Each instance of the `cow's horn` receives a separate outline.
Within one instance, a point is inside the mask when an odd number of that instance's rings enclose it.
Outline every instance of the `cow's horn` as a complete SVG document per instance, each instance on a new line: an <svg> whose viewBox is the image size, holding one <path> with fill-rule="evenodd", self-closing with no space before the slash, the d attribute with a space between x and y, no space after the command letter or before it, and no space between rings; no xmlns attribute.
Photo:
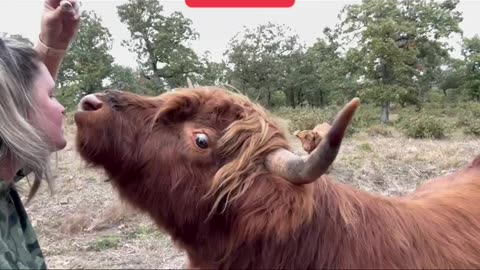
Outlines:
<svg viewBox="0 0 480 270"><path fill-rule="evenodd" d="M187 77L187 84L188 88L194 88L192 83L189 77Z"/></svg>
<svg viewBox="0 0 480 270"><path fill-rule="evenodd" d="M272 172L295 184L306 184L314 181L327 171L328 167L332 164L336 157L347 128L355 112L361 104L359 98L354 98L338 113L334 121L330 130L322 141L310 155L303 158L285 149L280 149L276 150L267 156L265 163L267 169Z"/></svg>

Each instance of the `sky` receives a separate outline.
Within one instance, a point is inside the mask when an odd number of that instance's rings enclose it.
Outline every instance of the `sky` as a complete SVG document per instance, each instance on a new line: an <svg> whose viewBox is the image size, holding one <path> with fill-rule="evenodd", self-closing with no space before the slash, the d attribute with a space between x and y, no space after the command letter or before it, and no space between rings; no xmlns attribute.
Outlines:
<svg viewBox="0 0 480 270"><path fill-rule="evenodd" d="M296 0L294 7L283 9L213 9L205 8L199 9L187 7L184 0L160 0L166 15L176 10L181 12L193 21L193 28L200 34L200 38L192 42L192 47L198 55L202 55L206 50L210 51L213 60L220 61L228 43L235 34L243 30L243 26L252 27L269 22L277 23L286 25L299 35L301 41L307 45L313 44L318 37L322 37L324 27L328 26L332 27L339 22L337 16L342 8L346 5L361 2L357 0ZM40 18L42 10L43 0L0 0L0 32L6 32L10 34L20 34L35 42L40 30ZM126 25L122 24L117 14L116 6L123 4L127 0L81 0L81 9L94 10L102 19L103 25L108 28L113 38L113 45L110 53L118 64L132 67L136 66L136 55L121 46L121 41L130 37ZM480 0L461 0L456 9L463 13L463 21L461 25L465 37L472 37L476 34L480 34ZM458 45L453 55L459 58L460 54ZM460 40L452 40L453 46Z"/></svg>

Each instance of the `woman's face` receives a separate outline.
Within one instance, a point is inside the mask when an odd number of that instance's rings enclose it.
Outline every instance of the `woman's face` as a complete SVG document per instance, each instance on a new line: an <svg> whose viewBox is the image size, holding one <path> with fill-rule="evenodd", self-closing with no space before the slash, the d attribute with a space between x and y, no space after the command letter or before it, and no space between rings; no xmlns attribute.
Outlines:
<svg viewBox="0 0 480 270"><path fill-rule="evenodd" d="M39 63L40 69L38 75L37 75L33 84L33 97L39 111L39 113L32 116L32 124L37 128L43 131L54 148L52 151L62 150L66 145L66 139L64 138L63 121L65 108L58 102L54 95L55 93L55 83L44 63Z"/></svg>

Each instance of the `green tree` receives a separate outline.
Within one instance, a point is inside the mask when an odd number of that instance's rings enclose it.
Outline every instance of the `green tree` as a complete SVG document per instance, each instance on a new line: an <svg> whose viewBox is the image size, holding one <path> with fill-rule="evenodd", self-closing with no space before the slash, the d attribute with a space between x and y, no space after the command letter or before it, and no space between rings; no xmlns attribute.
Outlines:
<svg viewBox="0 0 480 270"><path fill-rule="evenodd" d="M445 67L440 73L438 87L442 92L444 97L454 99L451 101L455 101L462 97L464 86L466 78L466 68L465 61L458 59L450 59L445 63Z"/></svg>
<svg viewBox="0 0 480 270"><path fill-rule="evenodd" d="M345 56L343 58L340 53L340 46L335 32L329 28L325 28L324 31L326 38L317 39L317 42L307 49L302 64L303 70L297 76L303 77L303 92L299 89L299 94L303 95L303 101L315 106L324 106L333 102L343 104L347 99L351 99L355 94L355 85L352 67L357 67L353 60L351 65L347 64L350 58Z"/></svg>
<svg viewBox="0 0 480 270"><path fill-rule="evenodd" d="M206 51L200 60L201 64L201 68L200 73L196 78L194 77L195 81L200 85L219 85L227 83L226 76L227 78L227 67L225 62L217 62L211 61L211 55L209 51Z"/></svg>
<svg viewBox="0 0 480 270"><path fill-rule="evenodd" d="M382 106L381 121L385 123L389 121L389 112L390 102L397 100L401 93L406 91L405 86L411 84L410 79L415 73L414 67L416 54L415 50L404 49L405 46L398 46L395 41L405 36L409 36L415 34L415 25L402 19L401 12L398 6L398 2L394 0L389 0L375 1L365 0L360 4L347 6L344 11L346 16L342 23L342 27L345 27L345 33L350 34L357 39L359 53L364 57L359 59L359 65L366 67L361 72L365 77L367 84L362 93L364 98L375 102Z"/></svg>
<svg viewBox="0 0 480 270"><path fill-rule="evenodd" d="M464 38L463 48L462 52L465 58L466 66L466 74L465 87L467 91L468 96L476 100L476 101L480 101L480 38L477 34L472 38Z"/></svg>
<svg viewBox="0 0 480 270"><path fill-rule="evenodd" d="M102 19L93 11L82 11L81 16L82 22L78 33L69 50L69 52L66 56L61 67L58 78L59 93L59 98L68 106L73 106L78 102L78 98L86 94L97 92L104 89L103 84L104 80L110 75L113 58L109 53L112 45L112 38L108 29L102 25Z"/></svg>
<svg viewBox="0 0 480 270"><path fill-rule="evenodd" d="M231 71L228 77L229 81L246 94L268 106L273 106L273 95L278 91L288 92L290 90L285 87L285 80L289 72L296 67L284 64L291 57L296 57L303 46L299 42L298 35L294 34L292 30L286 26L269 22L250 29L244 27L244 31L235 35L231 40L225 55L227 55L227 65ZM289 100L290 104L294 106L294 100Z"/></svg>
<svg viewBox="0 0 480 270"><path fill-rule="evenodd" d="M132 68L123 66L122 65L114 64L112 67L111 72L108 78L110 82L107 87L124 91L136 92L136 82L137 78L136 77L135 72Z"/></svg>
<svg viewBox="0 0 480 270"><path fill-rule="evenodd" d="M421 76L419 76L418 85L419 103L425 102L426 94L431 90L434 85L438 85L442 79L441 75L442 73L441 67L449 60L449 51L451 48L447 41L454 34L462 34L459 24L463 19L460 12L455 10L460 0L429 1L421 0L404 0L400 2L400 8L403 12L403 17L410 22L415 23L416 29L415 35L407 38L404 42L409 43L416 47L417 51L417 66L421 68Z"/></svg>
<svg viewBox="0 0 480 270"><path fill-rule="evenodd" d="M420 106L426 93L431 87L438 75L442 59L448 57L448 48L445 40L449 38L451 34L461 32L458 25L461 20L460 14L454 10L458 4L458 0L447 0L442 2L421 0L364 0L361 4L349 5L340 13L343 18L340 26L343 30L345 40L351 44L355 44L359 54L363 56L357 64L366 67L358 71L365 77L365 86L362 90L363 97L377 103L382 106L381 121L385 123L389 122L389 110L391 102L399 102L407 100Z"/></svg>
<svg viewBox="0 0 480 270"><path fill-rule="evenodd" d="M114 64L112 67L111 73L108 78L109 83L105 88L112 88L139 94L154 95L159 94L155 91L155 87L156 86L152 85L152 81L145 78L142 75L139 71L130 67Z"/></svg>
<svg viewBox="0 0 480 270"><path fill-rule="evenodd" d="M158 0L129 0L128 2L117 7L118 14L122 23L126 24L131 35L131 39L122 41L122 45L126 47L132 52L136 53L142 76L147 80L152 81L151 85L155 87L154 91L158 93L162 92L166 88L172 88L181 86L185 86L186 78L200 71L200 63L198 57L195 53L186 43L191 40L195 40L200 35L193 29L191 20L186 18L179 12L174 12L168 16L163 15L163 6L160 5Z"/></svg>

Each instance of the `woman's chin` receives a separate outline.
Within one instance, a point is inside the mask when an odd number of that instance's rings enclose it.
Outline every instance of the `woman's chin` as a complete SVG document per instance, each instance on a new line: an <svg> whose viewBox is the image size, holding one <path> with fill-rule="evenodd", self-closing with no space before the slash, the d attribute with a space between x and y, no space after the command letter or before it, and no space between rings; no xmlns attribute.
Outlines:
<svg viewBox="0 0 480 270"><path fill-rule="evenodd" d="M62 150L67 146L67 142L65 138L62 135L62 138L55 141L52 145L52 152L56 152Z"/></svg>

